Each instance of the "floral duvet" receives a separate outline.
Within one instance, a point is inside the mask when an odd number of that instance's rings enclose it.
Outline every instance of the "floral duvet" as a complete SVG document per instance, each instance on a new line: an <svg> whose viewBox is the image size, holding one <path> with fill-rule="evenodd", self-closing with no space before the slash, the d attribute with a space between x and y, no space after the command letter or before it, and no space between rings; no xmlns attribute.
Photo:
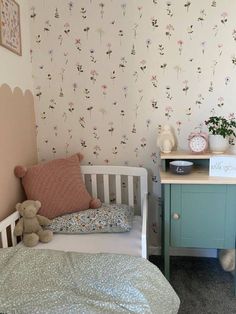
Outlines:
<svg viewBox="0 0 236 314"><path fill-rule="evenodd" d="M89 254L48 250L39 250L15 247L16 248L0 249L0 313L78 313L88 314L97 313L105 314L122 313L134 313L173 314L178 312L179 304L179 298L157 267L144 259L125 255L107 254Z"/></svg>

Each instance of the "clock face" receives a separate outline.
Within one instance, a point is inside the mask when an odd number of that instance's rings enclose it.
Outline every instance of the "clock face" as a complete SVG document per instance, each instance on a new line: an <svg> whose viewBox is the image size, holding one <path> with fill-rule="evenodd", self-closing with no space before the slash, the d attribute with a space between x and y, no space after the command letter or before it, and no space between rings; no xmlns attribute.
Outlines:
<svg viewBox="0 0 236 314"><path fill-rule="evenodd" d="M192 137L189 142L190 149L194 152L199 153L205 151L207 147L207 142L206 138L202 137L204 136L198 135L196 135Z"/></svg>

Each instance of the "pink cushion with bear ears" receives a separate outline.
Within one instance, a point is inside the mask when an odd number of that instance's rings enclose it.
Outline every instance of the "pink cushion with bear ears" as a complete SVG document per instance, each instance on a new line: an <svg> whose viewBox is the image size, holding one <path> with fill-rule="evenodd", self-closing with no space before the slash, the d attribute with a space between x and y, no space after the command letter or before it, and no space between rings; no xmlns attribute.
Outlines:
<svg viewBox="0 0 236 314"><path fill-rule="evenodd" d="M76 154L68 158L54 160L35 165L27 169L26 167L18 166L15 169L15 175L22 178L22 182L27 198L27 199L38 200L40 201L42 205L38 213L51 219L61 215L83 210L90 208L97 208L101 206L100 200L92 198L88 192L82 179L80 168L80 160L82 159L82 155Z"/></svg>

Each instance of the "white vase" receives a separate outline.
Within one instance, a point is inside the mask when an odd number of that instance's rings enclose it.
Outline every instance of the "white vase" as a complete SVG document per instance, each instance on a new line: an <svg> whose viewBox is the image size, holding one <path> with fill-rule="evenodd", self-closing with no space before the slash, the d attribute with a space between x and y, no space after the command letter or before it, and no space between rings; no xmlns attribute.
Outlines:
<svg viewBox="0 0 236 314"><path fill-rule="evenodd" d="M228 148L229 146L228 137L224 138L223 136L219 135L214 135L210 134L209 137L209 143L210 151L213 153L217 154L221 154L225 152Z"/></svg>

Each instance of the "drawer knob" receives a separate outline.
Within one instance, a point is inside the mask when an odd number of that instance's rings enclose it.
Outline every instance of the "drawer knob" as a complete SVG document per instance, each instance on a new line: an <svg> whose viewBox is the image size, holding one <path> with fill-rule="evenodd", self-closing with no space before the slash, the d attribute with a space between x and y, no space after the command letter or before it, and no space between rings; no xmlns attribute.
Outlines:
<svg viewBox="0 0 236 314"><path fill-rule="evenodd" d="M179 220L180 216L181 215L177 213L173 213L172 218L175 220Z"/></svg>

